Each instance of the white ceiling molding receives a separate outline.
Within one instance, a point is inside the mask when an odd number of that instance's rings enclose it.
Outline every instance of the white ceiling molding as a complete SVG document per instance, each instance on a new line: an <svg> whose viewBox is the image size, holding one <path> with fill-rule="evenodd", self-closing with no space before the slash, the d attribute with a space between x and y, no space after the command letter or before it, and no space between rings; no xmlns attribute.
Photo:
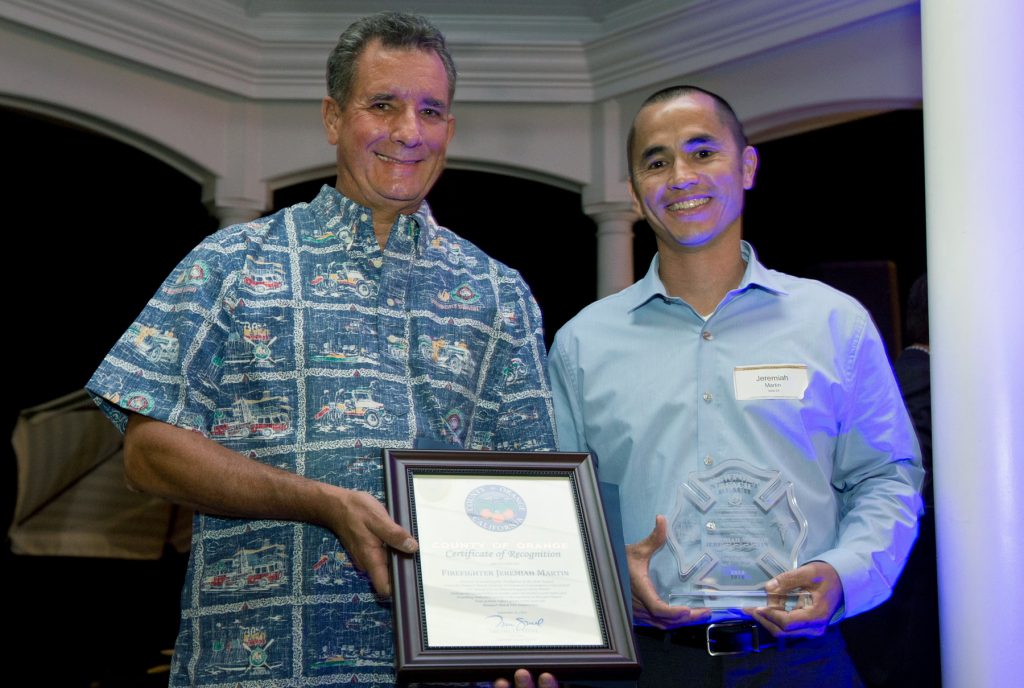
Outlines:
<svg viewBox="0 0 1024 688"><path fill-rule="evenodd" d="M921 104L919 100L899 99L880 100L839 101L823 103L810 107L800 107L774 113L770 116L750 118L744 121L744 128L751 142L755 144L804 133L896 110L907 110L920 108Z"/></svg>
<svg viewBox="0 0 1024 688"><path fill-rule="evenodd" d="M447 0L431 3L429 15L447 35L460 72L457 101L590 103L772 49L910 5L918 0L645 0L618 2L610 0L534 0L504 3ZM320 99L324 91L324 63L340 29L371 10L405 7L408 3L359 0L0 0L0 17L50 35L242 97L260 100Z"/></svg>
<svg viewBox="0 0 1024 688"><path fill-rule="evenodd" d="M669 79L674 79L809 38L910 5L918 4L915 0L745 0L729 2L701 0L678 5L656 16L638 17L633 6L622 11L629 21L621 21L618 14L606 20L604 35L588 44L587 50L596 100L613 97Z"/></svg>

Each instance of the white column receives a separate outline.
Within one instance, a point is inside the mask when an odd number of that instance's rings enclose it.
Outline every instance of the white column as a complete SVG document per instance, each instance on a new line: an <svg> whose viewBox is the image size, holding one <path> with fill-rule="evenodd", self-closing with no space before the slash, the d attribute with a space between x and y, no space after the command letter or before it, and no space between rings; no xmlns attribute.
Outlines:
<svg viewBox="0 0 1024 688"><path fill-rule="evenodd" d="M633 225L638 217L633 211L627 184L627 174L624 143L631 120L626 120L620 103L614 99L594 103L591 108L592 119L591 132L592 160L591 181L582 190L583 211L597 223L597 297L601 298L617 292L633 283Z"/></svg>
<svg viewBox="0 0 1024 688"><path fill-rule="evenodd" d="M265 184L255 182L244 171L239 174L211 179L204 184L203 193L203 201L210 214L217 218L219 228L250 221L264 215L270 205L271 196Z"/></svg>
<svg viewBox="0 0 1024 688"><path fill-rule="evenodd" d="M583 211L597 223L597 297L600 298L617 292L633 283L633 224L639 219L628 203L601 203L593 206L585 206Z"/></svg>
<svg viewBox="0 0 1024 688"><path fill-rule="evenodd" d="M930 320L931 331L934 470L939 567L943 684L950 688L979 688L1020 685L1020 649L1024 634L1024 46L1020 37L1024 21L1024 3L977 0L928 0L921 2L922 20ZM889 179L882 194L899 193L899 183Z"/></svg>
<svg viewBox="0 0 1024 688"><path fill-rule="evenodd" d="M232 225L247 222L257 218L265 214L264 209L254 206L224 205L208 205L209 212L216 217L218 221L218 227L222 228Z"/></svg>

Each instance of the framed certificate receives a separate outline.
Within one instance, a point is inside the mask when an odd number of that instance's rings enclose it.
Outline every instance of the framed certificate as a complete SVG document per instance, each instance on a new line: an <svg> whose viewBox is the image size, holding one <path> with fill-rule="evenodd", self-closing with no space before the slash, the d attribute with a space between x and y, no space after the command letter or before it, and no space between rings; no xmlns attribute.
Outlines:
<svg viewBox="0 0 1024 688"><path fill-rule="evenodd" d="M637 675L640 669L628 611L590 455L583 453L528 453L384 449L385 487L390 515L417 538L420 547L416 555L392 555L392 573L395 601L396 671L399 681L492 680L520 668L552 672L558 678L625 678Z"/></svg>

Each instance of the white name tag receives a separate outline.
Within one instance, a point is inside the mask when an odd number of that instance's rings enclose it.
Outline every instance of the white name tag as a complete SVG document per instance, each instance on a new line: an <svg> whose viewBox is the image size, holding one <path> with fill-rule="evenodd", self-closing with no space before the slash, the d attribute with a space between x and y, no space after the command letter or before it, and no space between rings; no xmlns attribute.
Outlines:
<svg viewBox="0 0 1024 688"><path fill-rule="evenodd" d="M737 366L734 370L734 387L737 400L772 399L803 399L809 380L807 366L802 364L778 364L770 365Z"/></svg>

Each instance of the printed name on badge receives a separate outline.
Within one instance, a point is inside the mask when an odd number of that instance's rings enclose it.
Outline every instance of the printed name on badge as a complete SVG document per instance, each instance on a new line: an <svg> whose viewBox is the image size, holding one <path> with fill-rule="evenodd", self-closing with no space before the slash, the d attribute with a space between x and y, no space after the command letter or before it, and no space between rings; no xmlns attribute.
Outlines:
<svg viewBox="0 0 1024 688"><path fill-rule="evenodd" d="M734 387L737 400L773 399L802 399L809 383L808 368L803 364L774 364L766 365L737 366L734 370Z"/></svg>

